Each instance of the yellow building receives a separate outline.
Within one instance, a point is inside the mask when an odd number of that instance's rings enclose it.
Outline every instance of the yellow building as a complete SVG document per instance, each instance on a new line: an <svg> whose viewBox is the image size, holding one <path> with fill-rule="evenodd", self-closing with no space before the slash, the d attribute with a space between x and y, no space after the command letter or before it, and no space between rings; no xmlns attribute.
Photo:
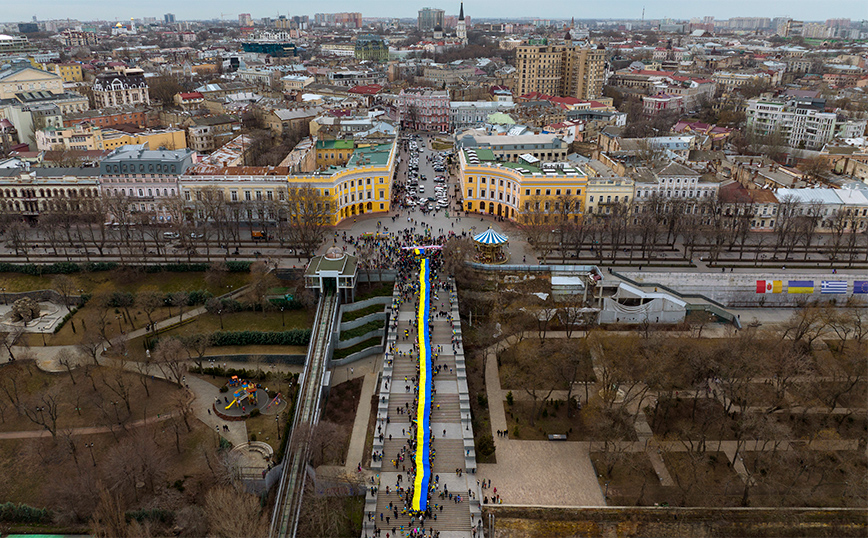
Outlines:
<svg viewBox="0 0 868 538"><path fill-rule="evenodd" d="M459 151L460 167L460 177L464 209L468 212L476 212L500 216L521 222L533 221L542 224L562 221L565 217L577 223L582 217L588 180L585 171L568 163L548 164L533 158L521 159L517 162L498 162L489 148Z"/></svg>
<svg viewBox="0 0 868 538"><path fill-rule="evenodd" d="M316 143L316 164L317 168L332 166L343 166L348 162L354 151L354 144L353 140L318 140Z"/></svg>
<svg viewBox="0 0 868 538"><path fill-rule="evenodd" d="M265 201L282 201L288 190L296 187L309 186L316 189L331 216L329 224L335 225L344 219L368 213L386 213L390 210L392 185L395 171L397 144L395 140L389 143L355 148L345 165L328 167L311 173L291 174L289 168L240 167L232 168L195 168L180 177L180 191L192 202L200 195L196 192L211 189L222 190L224 201L230 204Z"/></svg>
<svg viewBox="0 0 868 538"><path fill-rule="evenodd" d="M49 64L47 70L52 72L61 77L64 82L81 82L84 80L81 65L74 63L65 63L61 64Z"/></svg>
<svg viewBox="0 0 868 538"><path fill-rule="evenodd" d="M87 124L77 124L67 128L49 128L34 132L38 150L42 151L53 149L59 146L73 150L111 150L126 145L147 144L149 149L156 149L163 148L173 150L186 149L186 138L183 130L172 129L145 131L138 133L128 133L114 129L97 127Z"/></svg>
<svg viewBox="0 0 868 538"><path fill-rule="evenodd" d="M587 215L606 215L611 213L611 209L614 204L628 204L633 200L634 192L634 181L628 178L618 177L595 177L587 180L585 211Z"/></svg>
<svg viewBox="0 0 868 538"><path fill-rule="evenodd" d="M63 81L58 75L26 65L16 64L9 68L0 71L0 99L14 98L16 94L31 92L49 92L53 94L64 94Z"/></svg>

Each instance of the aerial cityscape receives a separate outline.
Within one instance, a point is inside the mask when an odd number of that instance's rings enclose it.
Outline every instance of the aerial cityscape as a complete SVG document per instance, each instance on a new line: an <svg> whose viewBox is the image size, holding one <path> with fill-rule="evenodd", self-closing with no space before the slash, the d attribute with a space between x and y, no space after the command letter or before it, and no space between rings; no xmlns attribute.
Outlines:
<svg viewBox="0 0 868 538"><path fill-rule="evenodd" d="M786 537L865 537L868 532L868 14L864 3L624 2L618 6L477 1L419 5L389 0L365 6L341 0L308 8L282 4L37 2L3 7L0 26L0 373L0 536L283 538Z"/></svg>

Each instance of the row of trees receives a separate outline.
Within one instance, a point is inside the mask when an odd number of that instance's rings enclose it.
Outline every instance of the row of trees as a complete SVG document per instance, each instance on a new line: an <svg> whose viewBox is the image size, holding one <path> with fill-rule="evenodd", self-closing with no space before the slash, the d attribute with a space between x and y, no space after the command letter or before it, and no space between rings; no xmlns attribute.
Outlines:
<svg viewBox="0 0 868 538"><path fill-rule="evenodd" d="M122 263L149 260L159 255L165 260L185 255L189 262L193 256L203 256L210 262L213 249L219 246L228 250L232 244L238 249L246 239L242 233L242 227L254 227L264 232L263 237L272 237L283 247L290 247L310 257L324 239L326 226L330 224L333 212L330 200L306 184L276 190L273 199L228 200L225 190L214 187L207 187L190 191L189 195L158 199L152 203L124 195L105 195L100 198L74 199L57 199L41 213L34 227L22 220L20 212L7 208L0 208L0 228L5 229L8 245L29 262L36 246L43 248L45 253L72 259L117 255ZM173 247L166 239L166 232L175 234L176 240Z"/></svg>
<svg viewBox="0 0 868 538"><path fill-rule="evenodd" d="M635 246L640 259L654 260L661 246L673 248L680 239L683 243L685 257L689 259L696 253L705 254L714 263L724 252L738 250L740 261L747 252L753 252L757 260L761 251L774 251L789 260L798 249L806 258L822 244L822 250L830 261L851 263L868 257L868 229L855 211L843 208L827 216L821 203L803 204L790 197L780 198L774 214L757 215L757 205L752 203L726 204L717 197L693 199L664 197L655 193L640 203L614 202L598 206L596 213L580 216L582 209L579 197L561 195L553 201L537 197L530 199L521 215L521 226L529 241L545 258L554 251L559 251L563 257L579 257L581 251L587 249L594 251L602 263L604 257L621 257L621 248L630 247L629 255L632 260ZM758 218L776 222L772 233L753 232Z"/></svg>

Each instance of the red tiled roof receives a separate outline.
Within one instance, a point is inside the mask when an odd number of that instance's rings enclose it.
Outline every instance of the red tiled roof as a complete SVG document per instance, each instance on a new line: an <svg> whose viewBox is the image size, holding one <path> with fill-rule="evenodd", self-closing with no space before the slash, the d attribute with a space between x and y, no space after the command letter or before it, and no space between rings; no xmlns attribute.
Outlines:
<svg viewBox="0 0 868 538"><path fill-rule="evenodd" d="M204 95L202 93L198 92L190 92L186 93L182 93L180 94L181 98L186 100L193 99L204 99Z"/></svg>
<svg viewBox="0 0 868 538"><path fill-rule="evenodd" d="M374 95L378 93L383 90L383 86L376 84L372 84L368 85L362 85L356 86L352 88L348 91L350 93L366 95Z"/></svg>

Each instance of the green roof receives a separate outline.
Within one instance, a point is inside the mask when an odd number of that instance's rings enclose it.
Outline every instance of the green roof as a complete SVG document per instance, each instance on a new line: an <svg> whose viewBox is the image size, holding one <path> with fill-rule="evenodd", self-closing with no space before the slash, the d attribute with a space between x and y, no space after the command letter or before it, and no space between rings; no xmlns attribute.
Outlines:
<svg viewBox="0 0 868 538"><path fill-rule="evenodd" d="M476 155L480 161L495 161L496 159L492 149L482 148L475 149Z"/></svg>
<svg viewBox="0 0 868 538"><path fill-rule="evenodd" d="M368 147L357 148L348 162L347 167L356 166L385 166L388 162L392 146L391 144L380 144ZM360 162L364 158L364 163Z"/></svg>
<svg viewBox="0 0 868 538"><path fill-rule="evenodd" d="M354 149L354 142L351 140L346 140L340 139L338 140L321 140L317 141L317 149Z"/></svg>

